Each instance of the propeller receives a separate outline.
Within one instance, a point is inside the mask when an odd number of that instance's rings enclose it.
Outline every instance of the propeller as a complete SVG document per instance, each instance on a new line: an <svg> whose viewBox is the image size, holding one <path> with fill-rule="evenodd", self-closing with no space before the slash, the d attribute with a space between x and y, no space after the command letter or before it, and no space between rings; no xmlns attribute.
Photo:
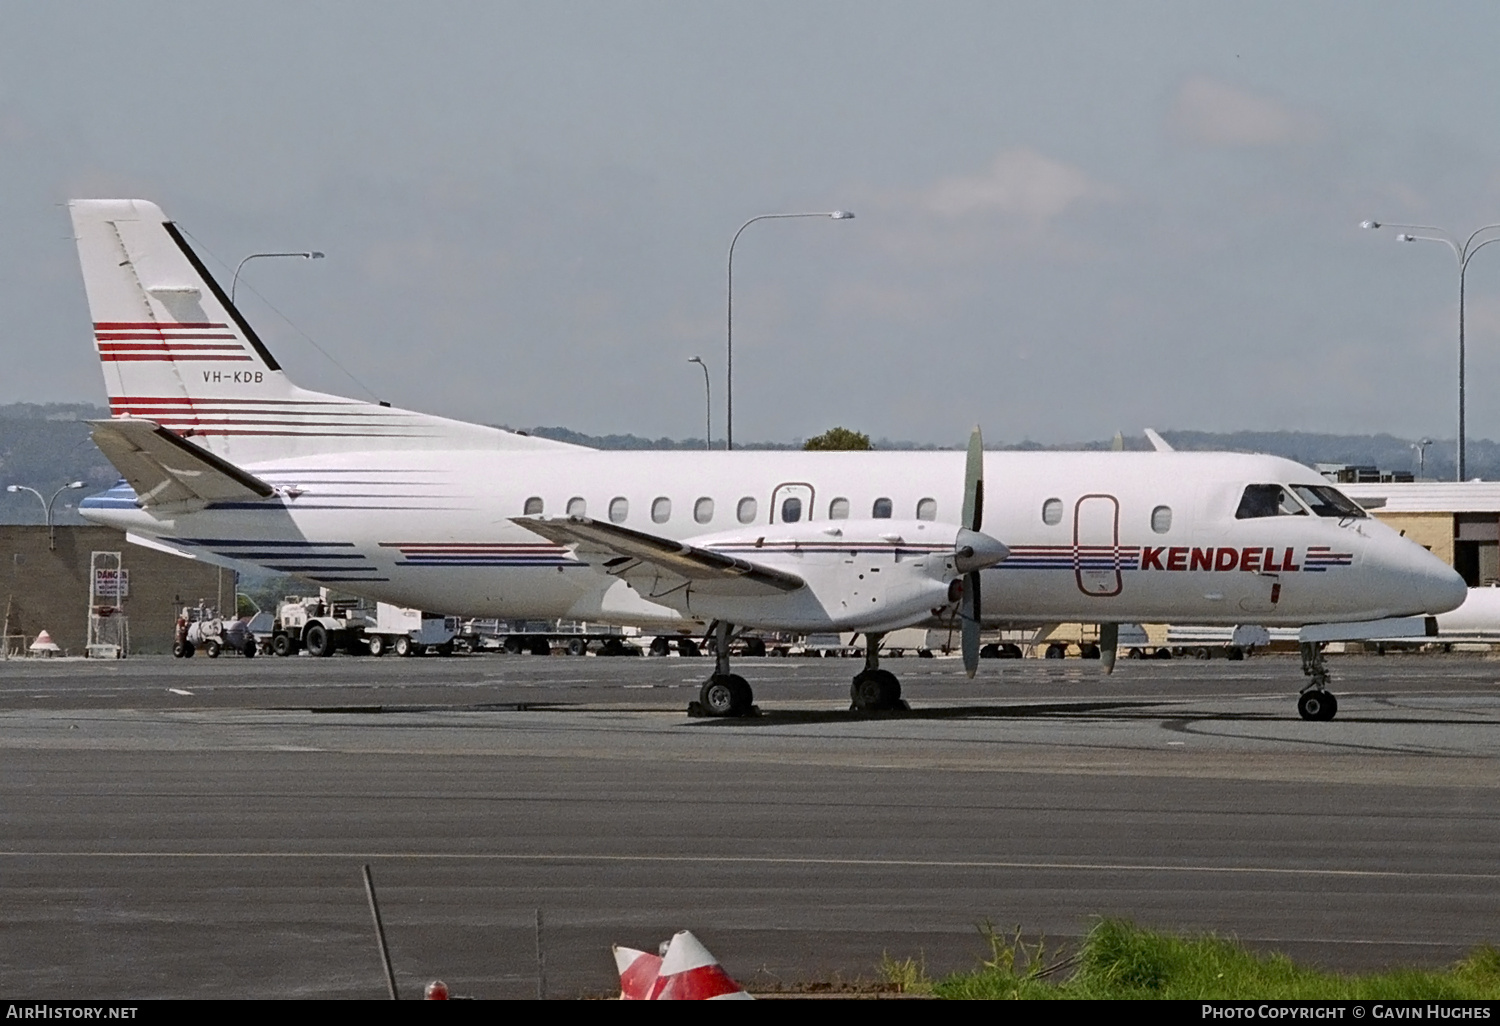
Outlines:
<svg viewBox="0 0 1500 1026"><path fill-rule="evenodd" d="M956 540L955 568L964 574L960 614L962 624L961 645L964 667L968 677L974 678L978 667L982 613L980 570L1003 560L1009 553L1005 546L982 532L984 496L982 436L977 424L970 436L966 463L961 527Z"/></svg>

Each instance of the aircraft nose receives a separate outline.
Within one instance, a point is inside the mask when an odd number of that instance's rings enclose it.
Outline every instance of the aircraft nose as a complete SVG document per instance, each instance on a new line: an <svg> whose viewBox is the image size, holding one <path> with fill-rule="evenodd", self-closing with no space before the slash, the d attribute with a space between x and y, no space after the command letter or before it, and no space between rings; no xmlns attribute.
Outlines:
<svg viewBox="0 0 1500 1026"><path fill-rule="evenodd" d="M1457 572L1434 557L1433 562L1438 564L1423 582L1422 593L1425 599L1424 611L1430 614L1444 613L1458 608L1467 598L1468 591L1467 584Z"/></svg>
<svg viewBox="0 0 1500 1026"><path fill-rule="evenodd" d="M1399 584L1392 607L1403 607L1398 615L1439 614L1458 608L1467 599L1467 585L1456 571L1424 548L1406 539L1391 539L1398 544L1388 548L1384 563L1388 571L1393 571Z"/></svg>

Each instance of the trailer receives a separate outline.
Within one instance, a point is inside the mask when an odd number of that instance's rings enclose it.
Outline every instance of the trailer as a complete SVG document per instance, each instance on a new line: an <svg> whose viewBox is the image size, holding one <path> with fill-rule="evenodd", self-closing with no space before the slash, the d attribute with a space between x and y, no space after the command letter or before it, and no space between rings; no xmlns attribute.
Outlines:
<svg viewBox="0 0 1500 1026"><path fill-rule="evenodd" d="M362 632L370 655L378 657L389 651L403 657L423 654L430 650L442 656L451 656L455 649L455 640L462 626L458 618L425 612L418 609L397 607L386 603L377 603L374 622L366 625Z"/></svg>
<svg viewBox="0 0 1500 1026"><path fill-rule="evenodd" d="M236 652L248 658L257 655L259 646L256 638L245 622L238 619L225 619L212 607L201 604L195 607L183 606L177 619L172 650L175 658L190 658L200 649L207 658L216 658L224 651Z"/></svg>

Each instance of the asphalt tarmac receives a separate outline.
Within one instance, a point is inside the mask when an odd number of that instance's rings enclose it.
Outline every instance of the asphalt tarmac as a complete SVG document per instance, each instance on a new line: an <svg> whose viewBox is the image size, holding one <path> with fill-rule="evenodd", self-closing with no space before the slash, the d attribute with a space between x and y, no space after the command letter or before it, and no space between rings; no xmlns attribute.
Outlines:
<svg viewBox="0 0 1500 1026"><path fill-rule="evenodd" d="M921 958L931 974L972 966L987 953L982 923L1066 948L1103 915L1186 931L1214 931L1336 969L1451 962L1476 944L1500 942L1500 663L1464 656L1330 657L1341 711L1333 723L1301 722L1293 704L1301 678L1295 658L1261 657L1244 662L1124 661L1110 679L1086 661L986 661L972 683L955 660L891 660L913 712L859 717L846 711L855 660L739 660L763 714L740 722L690 719L683 712L710 664L703 660L493 656L0 662L0 995L17 998L383 997L386 992L359 867L371 865L403 996L440 976L460 995L514 997L604 995L616 986L610 943L648 948L689 927L751 988L876 977L883 956Z"/></svg>

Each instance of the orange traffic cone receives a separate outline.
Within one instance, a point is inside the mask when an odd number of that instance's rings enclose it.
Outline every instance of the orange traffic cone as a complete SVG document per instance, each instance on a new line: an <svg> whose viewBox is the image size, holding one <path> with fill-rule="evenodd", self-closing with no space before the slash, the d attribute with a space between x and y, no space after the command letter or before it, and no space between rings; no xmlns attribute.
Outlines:
<svg viewBox="0 0 1500 1026"><path fill-rule="evenodd" d="M715 958L690 931L683 931L674 935L667 948L659 969L660 981L653 998L661 1000L751 999L749 994L724 971Z"/></svg>
<svg viewBox="0 0 1500 1026"><path fill-rule="evenodd" d="M634 949L615 945L613 949L621 981L621 1000L652 1000L659 985L659 971L663 960L659 956Z"/></svg>

